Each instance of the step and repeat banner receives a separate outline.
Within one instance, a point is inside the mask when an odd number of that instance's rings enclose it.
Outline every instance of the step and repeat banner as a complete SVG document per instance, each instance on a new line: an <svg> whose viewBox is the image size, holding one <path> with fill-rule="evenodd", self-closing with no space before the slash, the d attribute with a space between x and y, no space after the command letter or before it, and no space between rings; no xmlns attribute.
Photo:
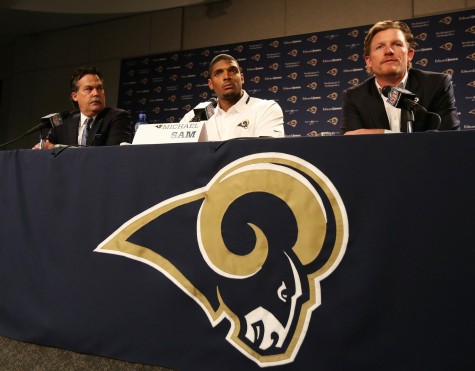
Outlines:
<svg viewBox="0 0 475 371"><path fill-rule="evenodd" d="M286 135L312 136L323 133L338 134L341 123L341 97L343 90L364 81L368 76L365 70L365 62L362 55L364 39L371 25L247 42L126 59L122 60L118 106L129 111L134 121L140 113L146 113L148 122L177 122L199 103L207 100L213 95L207 84L209 63L216 54L227 53L235 57L242 67L245 79L244 88L251 96L278 101L283 110ZM460 116L462 129L475 129L475 9L467 11L406 20L419 44L413 62L415 68L452 74L458 112Z"/></svg>

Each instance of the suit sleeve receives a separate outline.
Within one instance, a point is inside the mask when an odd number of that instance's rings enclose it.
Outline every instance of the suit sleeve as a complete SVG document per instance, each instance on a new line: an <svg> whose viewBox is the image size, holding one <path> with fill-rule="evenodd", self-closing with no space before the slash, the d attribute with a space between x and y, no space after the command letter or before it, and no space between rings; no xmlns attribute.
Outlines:
<svg viewBox="0 0 475 371"><path fill-rule="evenodd" d="M460 125L460 121L458 117L457 110L455 104L455 100L453 87L450 75L444 74L438 93L434 99L428 110L429 111L437 113L441 118L441 122L439 130L458 130Z"/></svg>
<svg viewBox="0 0 475 371"><path fill-rule="evenodd" d="M342 124L339 131L343 134L349 131L365 128L363 121L358 108L353 99L349 91L345 90L342 97Z"/></svg>
<svg viewBox="0 0 475 371"><path fill-rule="evenodd" d="M113 116L110 123L110 127L105 144L103 144L107 146L112 145L118 145L123 142L131 143L131 130L132 126L130 117L127 112L122 110L118 110L116 115Z"/></svg>

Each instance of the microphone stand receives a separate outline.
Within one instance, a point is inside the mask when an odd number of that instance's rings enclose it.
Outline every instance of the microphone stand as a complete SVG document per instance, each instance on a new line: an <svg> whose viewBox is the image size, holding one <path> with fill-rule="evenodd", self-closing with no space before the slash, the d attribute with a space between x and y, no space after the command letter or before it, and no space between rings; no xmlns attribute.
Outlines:
<svg viewBox="0 0 475 371"><path fill-rule="evenodd" d="M414 115L414 110L412 109L408 109L407 112L408 112L407 127L407 133L412 133L413 131L413 126L415 118Z"/></svg>
<svg viewBox="0 0 475 371"><path fill-rule="evenodd" d="M39 139L39 149L43 149L44 145L44 140L42 136L41 130L40 129L39 137L40 141Z"/></svg>

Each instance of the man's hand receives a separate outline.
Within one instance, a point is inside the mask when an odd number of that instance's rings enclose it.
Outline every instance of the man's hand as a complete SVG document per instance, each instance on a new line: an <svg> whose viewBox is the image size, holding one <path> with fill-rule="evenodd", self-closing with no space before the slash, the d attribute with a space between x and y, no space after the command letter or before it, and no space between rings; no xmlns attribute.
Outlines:
<svg viewBox="0 0 475 371"><path fill-rule="evenodd" d="M31 149L35 150L40 149L50 149L54 148L54 144L49 141L50 140L45 140L43 143L42 148L40 148L40 143L37 144Z"/></svg>

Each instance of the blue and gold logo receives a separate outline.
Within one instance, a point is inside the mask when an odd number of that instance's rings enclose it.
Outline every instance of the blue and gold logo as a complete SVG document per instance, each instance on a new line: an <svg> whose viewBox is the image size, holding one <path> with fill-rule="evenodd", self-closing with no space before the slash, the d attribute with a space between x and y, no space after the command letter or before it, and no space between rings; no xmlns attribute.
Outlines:
<svg viewBox="0 0 475 371"><path fill-rule="evenodd" d="M322 304L320 282L332 273L343 258L348 240L348 222L345 207L334 185L318 168L298 157L283 153L262 153L244 157L225 166L205 186L165 200L129 220L99 245L95 251L123 256L147 264L163 274L202 308L213 327L226 320L230 325L225 339L246 357L263 367L292 363L297 356L309 327L313 311ZM178 223L188 232L170 238L167 234L169 224ZM188 260L176 247L184 237Z"/></svg>

